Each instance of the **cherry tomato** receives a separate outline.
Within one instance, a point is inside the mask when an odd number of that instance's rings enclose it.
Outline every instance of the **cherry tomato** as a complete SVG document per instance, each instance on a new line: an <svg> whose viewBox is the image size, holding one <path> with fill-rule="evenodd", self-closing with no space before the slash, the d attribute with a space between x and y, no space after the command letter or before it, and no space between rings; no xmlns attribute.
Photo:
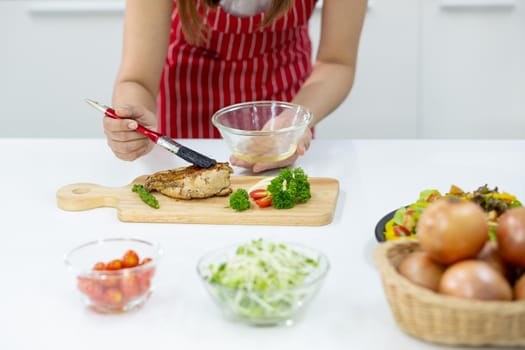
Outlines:
<svg viewBox="0 0 525 350"><path fill-rule="evenodd" d="M118 259L116 259L111 261L106 265L106 269L109 270L118 270L122 268L123 268L123 264L122 260Z"/></svg>
<svg viewBox="0 0 525 350"><path fill-rule="evenodd" d="M106 264L103 262L97 262L93 267L92 269L95 271L102 271L106 269Z"/></svg>
<svg viewBox="0 0 525 350"><path fill-rule="evenodd" d="M155 268L153 267L145 269L144 270L139 272L138 275L146 279L150 279L154 276L155 272Z"/></svg>
<svg viewBox="0 0 525 350"><path fill-rule="evenodd" d="M127 251L126 251L122 259L122 266L123 268L127 268L134 267L138 265L140 260L138 254L133 250L129 250Z"/></svg>
<svg viewBox="0 0 525 350"><path fill-rule="evenodd" d="M120 280L120 276L116 275L108 274L103 274L105 275L98 276L95 280L96 282L105 287L117 287L119 284Z"/></svg>
<svg viewBox="0 0 525 350"><path fill-rule="evenodd" d="M124 297L121 291L117 288L108 288L104 290L103 298L104 302L109 305L116 306L121 306L122 303L124 299Z"/></svg>
<svg viewBox="0 0 525 350"><path fill-rule="evenodd" d="M266 197L270 196L269 195L268 191L265 189L257 189L250 192L249 195L252 199L257 200Z"/></svg>
<svg viewBox="0 0 525 350"><path fill-rule="evenodd" d="M77 287L82 293L87 294L90 288L92 282L90 279L81 277L78 277L77 280Z"/></svg>
<svg viewBox="0 0 525 350"><path fill-rule="evenodd" d="M77 286L80 291L85 294L93 301L97 301L101 300L103 295L104 289L102 285L91 279L87 278L78 278L78 282Z"/></svg>
<svg viewBox="0 0 525 350"><path fill-rule="evenodd" d="M138 277L133 274L129 274L131 275L126 275L121 278L120 283L120 289L125 298L132 298L138 296L140 293L140 287Z"/></svg>
<svg viewBox="0 0 525 350"><path fill-rule="evenodd" d="M152 258L148 257L145 258L141 261L139 265L144 265L151 262L152 260Z"/></svg>
<svg viewBox="0 0 525 350"><path fill-rule="evenodd" d="M148 291L151 285L151 280L153 277L155 273L155 269L156 268L152 267L143 270L138 273L138 281L142 292Z"/></svg>
<svg viewBox="0 0 525 350"><path fill-rule="evenodd" d="M249 194L250 196L255 202L261 208L270 206L272 201L272 200L269 193L266 189L258 189L251 191Z"/></svg>
<svg viewBox="0 0 525 350"><path fill-rule="evenodd" d="M267 207L271 205L272 201L272 198L270 197L265 197L255 200L255 203L261 208Z"/></svg>
<svg viewBox="0 0 525 350"><path fill-rule="evenodd" d="M151 279L147 276L149 275L139 275L138 278L139 286L141 294L146 292L150 289L151 285Z"/></svg>

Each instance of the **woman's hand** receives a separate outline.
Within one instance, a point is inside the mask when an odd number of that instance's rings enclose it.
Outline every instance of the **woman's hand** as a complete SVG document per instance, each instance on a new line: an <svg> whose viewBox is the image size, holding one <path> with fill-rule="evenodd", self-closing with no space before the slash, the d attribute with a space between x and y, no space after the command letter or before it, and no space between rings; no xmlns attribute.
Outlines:
<svg viewBox="0 0 525 350"><path fill-rule="evenodd" d="M119 120L108 117L104 117L103 121L104 131L107 138L108 144L116 156L121 159L131 161L136 159L148 153L153 149L154 143L147 137L135 131L139 123L148 129L156 130L157 126L157 119L154 113L141 106L131 106L129 105L125 107L115 108L116 115L126 119Z"/></svg>
<svg viewBox="0 0 525 350"><path fill-rule="evenodd" d="M292 165L298 157L304 155L308 149L312 140L312 133L310 128L307 128L305 132L299 141L295 153L291 156L283 160L275 162L269 162L253 163L249 162L239 159L234 156L230 156L230 162L232 165L249 169L254 173L258 173L267 170L286 167Z"/></svg>

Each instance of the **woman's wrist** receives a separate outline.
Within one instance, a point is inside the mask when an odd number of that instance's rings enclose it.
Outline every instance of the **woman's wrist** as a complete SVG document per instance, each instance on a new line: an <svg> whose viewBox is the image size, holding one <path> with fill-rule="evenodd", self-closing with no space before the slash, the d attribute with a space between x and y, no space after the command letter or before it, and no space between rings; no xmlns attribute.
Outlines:
<svg viewBox="0 0 525 350"><path fill-rule="evenodd" d="M123 107L130 104L139 105L152 112L156 112L156 97L153 96L152 92L149 92L144 86L137 82L131 81L124 81L122 82L117 82L115 86L112 101L114 107Z"/></svg>

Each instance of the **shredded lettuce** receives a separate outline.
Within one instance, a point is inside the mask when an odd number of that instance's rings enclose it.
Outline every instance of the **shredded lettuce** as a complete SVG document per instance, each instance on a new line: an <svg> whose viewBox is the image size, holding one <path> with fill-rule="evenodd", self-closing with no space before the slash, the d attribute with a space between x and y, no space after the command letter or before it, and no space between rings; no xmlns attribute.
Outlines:
<svg viewBox="0 0 525 350"><path fill-rule="evenodd" d="M207 266L210 273L207 278L214 287L214 291L219 300L227 305L238 316L259 323L272 322L288 318L309 294L307 289L302 288L309 280L313 273L319 269L319 259L310 257L283 244L270 242L260 239L248 242L238 247L234 256L226 261L216 265Z"/></svg>
<svg viewBox="0 0 525 350"><path fill-rule="evenodd" d="M400 225L402 225L403 221L403 217L404 217L407 210L407 208L405 207L400 207L395 213L392 220L395 224Z"/></svg>
<svg viewBox="0 0 525 350"><path fill-rule="evenodd" d="M432 195L442 196L441 195L441 194L438 190L434 189L428 189L420 192L418 200L418 202L427 202Z"/></svg>

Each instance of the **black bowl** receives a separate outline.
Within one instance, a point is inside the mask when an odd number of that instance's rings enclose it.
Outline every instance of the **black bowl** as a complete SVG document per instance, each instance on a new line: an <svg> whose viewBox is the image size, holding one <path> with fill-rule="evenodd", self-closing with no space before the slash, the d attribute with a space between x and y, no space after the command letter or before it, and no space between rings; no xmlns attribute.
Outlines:
<svg viewBox="0 0 525 350"><path fill-rule="evenodd" d="M381 218L377 223L375 227L375 236L377 241L379 242L383 242L386 240L384 234L385 230L385 226L389 220L390 221L392 219L397 209L390 212Z"/></svg>

